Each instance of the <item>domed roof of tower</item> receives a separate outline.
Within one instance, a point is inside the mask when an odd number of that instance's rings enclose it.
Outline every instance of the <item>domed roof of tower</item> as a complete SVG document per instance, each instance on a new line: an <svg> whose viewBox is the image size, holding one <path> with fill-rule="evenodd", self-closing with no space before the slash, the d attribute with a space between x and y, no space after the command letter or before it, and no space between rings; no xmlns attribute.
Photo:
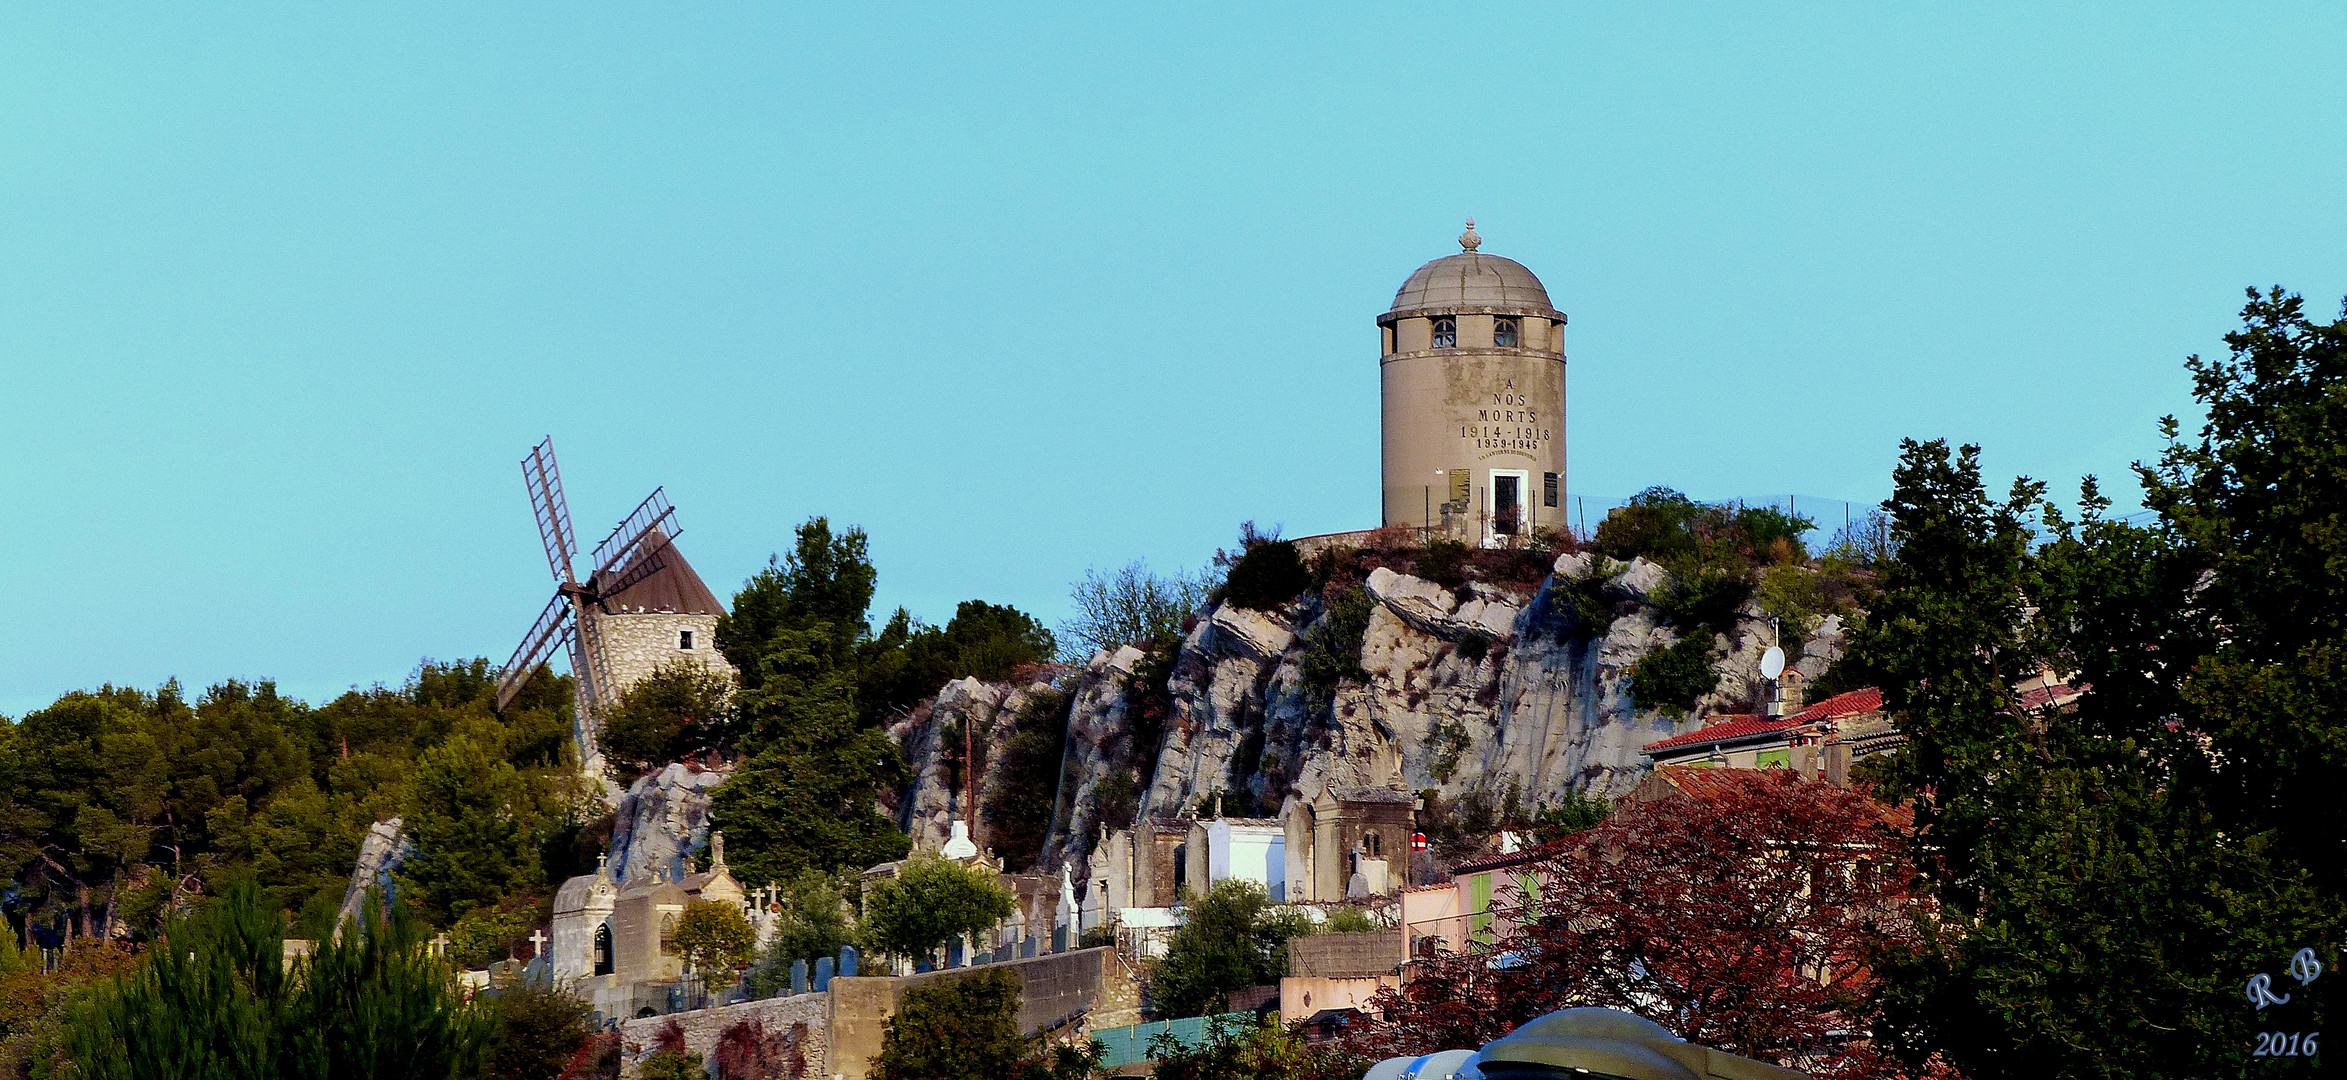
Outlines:
<svg viewBox="0 0 2347 1080"><path fill-rule="evenodd" d="M1554 314L1554 308L1543 285L1529 269L1510 259L1478 252L1481 239L1469 218L1467 230L1460 238L1462 252L1428 262L1412 273L1397 292L1390 314L1493 309L1522 314Z"/></svg>

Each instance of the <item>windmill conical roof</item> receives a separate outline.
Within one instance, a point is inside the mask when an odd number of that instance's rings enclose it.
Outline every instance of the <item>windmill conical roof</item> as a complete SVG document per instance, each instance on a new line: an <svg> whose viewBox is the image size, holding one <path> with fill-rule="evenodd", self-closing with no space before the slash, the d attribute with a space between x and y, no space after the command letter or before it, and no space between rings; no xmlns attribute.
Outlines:
<svg viewBox="0 0 2347 1080"><path fill-rule="evenodd" d="M715 615L726 614L725 607L693 569L670 538L656 528L647 535L634 556L616 570L596 574L588 583L600 598L605 609L612 612L635 611Z"/></svg>

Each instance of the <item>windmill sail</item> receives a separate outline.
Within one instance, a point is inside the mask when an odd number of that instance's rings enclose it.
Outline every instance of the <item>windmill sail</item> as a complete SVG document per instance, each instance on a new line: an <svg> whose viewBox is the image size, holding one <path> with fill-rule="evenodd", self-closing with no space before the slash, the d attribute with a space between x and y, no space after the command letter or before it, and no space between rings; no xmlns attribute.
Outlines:
<svg viewBox="0 0 2347 1080"><path fill-rule="evenodd" d="M551 656L556 649L573 639L574 608L571 597L558 593L537 619L503 669L496 697L496 708L505 709L537 668Z"/></svg>

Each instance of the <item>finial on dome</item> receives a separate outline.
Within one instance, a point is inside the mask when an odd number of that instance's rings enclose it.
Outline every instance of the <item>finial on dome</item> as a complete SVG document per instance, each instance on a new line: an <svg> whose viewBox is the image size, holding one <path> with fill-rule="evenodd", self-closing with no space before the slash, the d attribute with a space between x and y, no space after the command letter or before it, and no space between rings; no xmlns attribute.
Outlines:
<svg viewBox="0 0 2347 1080"><path fill-rule="evenodd" d="M1466 230L1458 239L1464 253L1473 253L1478 249L1482 238L1476 233L1474 219L1470 217L1466 221Z"/></svg>

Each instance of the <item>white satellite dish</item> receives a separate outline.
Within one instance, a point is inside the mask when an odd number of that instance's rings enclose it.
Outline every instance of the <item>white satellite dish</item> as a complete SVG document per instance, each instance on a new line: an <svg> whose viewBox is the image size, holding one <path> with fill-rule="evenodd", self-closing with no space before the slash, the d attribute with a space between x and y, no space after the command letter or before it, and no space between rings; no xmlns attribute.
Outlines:
<svg viewBox="0 0 2347 1080"><path fill-rule="evenodd" d="M1760 671L1765 678L1774 679L1780 676L1785 668L1785 655L1780 647L1772 645L1764 653L1760 661Z"/></svg>

